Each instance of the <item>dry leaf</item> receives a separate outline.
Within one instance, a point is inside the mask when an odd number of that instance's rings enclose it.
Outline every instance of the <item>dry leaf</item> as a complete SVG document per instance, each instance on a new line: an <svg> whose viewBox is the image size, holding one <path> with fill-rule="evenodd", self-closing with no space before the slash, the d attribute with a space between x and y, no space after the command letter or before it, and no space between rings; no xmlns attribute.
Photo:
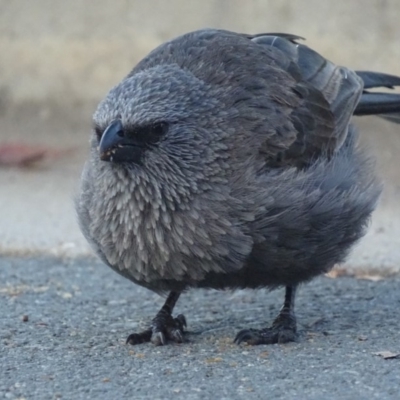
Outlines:
<svg viewBox="0 0 400 400"><path fill-rule="evenodd" d="M59 150L50 148L45 146L32 145L17 143L7 143L0 145L0 166L19 167L28 167L35 163L39 162L45 159L57 159L64 155L68 154L73 150L72 148Z"/></svg>
<svg viewBox="0 0 400 400"><path fill-rule="evenodd" d="M329 272L325 274L325 276L334 279L340 277L353 277L357 279L367 280L374 281L379 281L385 278L384 277L378 273L370 272L356 272L346 269L348 268L343 267L343 268L336 267Z"/></svg>
<svg viewBox="0 0 400 400"><path fill-rule="evenodd" d="M362 274L357 274L354 276L358 279L365 280L375 281L373 282L379 281L383 279L384 279L383 276L378 275Z"/></svg>
<svg viewBox="0 0 400 400"><path fill-rule="evenodd" d="M44 157L46 153L46 149L42 147L26 145L22 144L4 144L0 146L0 165L13 166L26 166L40 160Z"/></svg>
<svg viewBox="0 0 400 400"><path fill-rule="evenodd" d="M212 357L214 358L209 358L204 361L207 363L217 363L222 361L224 360L220 357Z"/></svg>
<svg viewBox="0 0 400 400"><path fill-rule="evenodd" d="M379 351L381 352L376 352L372 354L382 357L384 359L392 359L400 357L400 353L394 353L390 351Z"/></svg>
<svg viewBox="0 0 400 400"><path fill-rule="evenodd" d="M325 274L325 276L333 279L344 276L349 276L348 270L345 268L340 268L336 267L329 272Z"/></svg>

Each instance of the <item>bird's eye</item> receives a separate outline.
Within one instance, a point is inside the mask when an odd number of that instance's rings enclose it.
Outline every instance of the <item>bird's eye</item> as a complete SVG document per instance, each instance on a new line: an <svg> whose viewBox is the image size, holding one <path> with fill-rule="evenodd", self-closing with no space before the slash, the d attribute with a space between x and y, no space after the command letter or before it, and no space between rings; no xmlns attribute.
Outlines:
<svg viewBox="0 0 400 400"><path fill-rule="evenodd" d="M164 122L160 122L155 124L154 124L151 129L151 134L160 138L166 134L168 130L168 124Z"/></svg>
<svg viewBox="0 0 400 400"><path fill-rule="evenodd" d="M159 142L162 137L167 133L169 127L167 123L165 122L158 122L148 127L146 138L147 139L149 143L155 143Z"/></svg>

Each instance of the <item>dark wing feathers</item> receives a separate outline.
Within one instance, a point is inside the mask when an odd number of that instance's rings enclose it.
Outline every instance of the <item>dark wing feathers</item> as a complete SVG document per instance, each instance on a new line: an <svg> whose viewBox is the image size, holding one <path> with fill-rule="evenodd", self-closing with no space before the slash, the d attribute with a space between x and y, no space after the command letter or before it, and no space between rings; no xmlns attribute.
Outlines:
<svg viewBox="0 0 400 400"><path fill-rule="evenodd" d="M365 115L384 114L400 113L400 94L382 93L371 92L365 91L362 96L356 109L354 115L358 115L360 116Z"/></svg>
<svg viewBox="0 0 400 400"><path fill-rule="evenodd" d="M397 86L400 86L400 77L388 74L372 72L368 71L356 71L357 75L363 80L364 84L364 89L368 89L380 87L384 87L392 89Z"/></svg>
<svg viewBox="0 0 400 400"><path fill-rule="evenodd" d="M382 87L393 89L397 86L400 86L400 77L392 75L366 71L356 71L357 75L361 77L364 83L364 91L353 115L372 115L376 114L383 118L395 123L400 123L400 93L374 92L366 90Z"/></svg>
<svg viewBox="0 0 400 400"><path fill-rule="evenodd" d="M281 162L302 166L322 152L329 154L340 148L346 138L349 121L360 98L363 86L362 79L357 76L355 72L337 66L330 62L308 47L296 42L298 36L283 34L266 34L252 37L252 41L264 46L269 46L279 50L287 57L288 61L285 67L286 71L299 82L294 89L303 100L301 107L293 109L291 117L294 126L298 133L295 141L280 157Z"/></svg>
<svg viewBox="0 0 400 400"><path fill-rule="evenodd" d="M382 87L392 89L400 86L400 77L388 74L365 71L354 71L335 65L308 47L297 42L300 37L294 35L277 33L268 33L249 37L253 42L278 49L291 61L281 66L299 82L297 89L303 85L299 91L304 100L303 109L293 109L291 118L298 133L295 141L281 157L290 163L301 165L307 162L308 158L317 156L323 150L329 152L339 149L347 135L349 121L352 115L377 115L395 123L400 123L400 93L373 92L366 90ZM304 90L304 86L311 87L315 90ZM327 108L332 115L326 112Z"/></svg>

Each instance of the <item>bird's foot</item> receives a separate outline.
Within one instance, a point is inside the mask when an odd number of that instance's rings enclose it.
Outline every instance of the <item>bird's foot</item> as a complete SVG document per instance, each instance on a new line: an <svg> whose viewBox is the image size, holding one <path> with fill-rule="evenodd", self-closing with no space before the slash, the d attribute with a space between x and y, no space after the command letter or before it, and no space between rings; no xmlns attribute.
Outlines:
<svg viewBox="0 0 400 400"><path fill-rule="evenodd" d="M151 327L148 329L139 333L134 333L128 336L126 343L133 345L139 344L151 341L154 345L165 345L170 341L178 343L183 343L183 337L184 329L186 326L186 320L184 315L180 314L174 319L171 314L163 311L160 311L152 321Z"/></svg>
<svg viewBox="0 0 400 400"><path fill-rule="evenodd" d="M238 344L245 342L250 345L284 343L291 342L296 340L296 319L293 313L281 313L274 321L271 327L258 330L256 329L246 329L239 332L236 336L234 342Z"/></svg>

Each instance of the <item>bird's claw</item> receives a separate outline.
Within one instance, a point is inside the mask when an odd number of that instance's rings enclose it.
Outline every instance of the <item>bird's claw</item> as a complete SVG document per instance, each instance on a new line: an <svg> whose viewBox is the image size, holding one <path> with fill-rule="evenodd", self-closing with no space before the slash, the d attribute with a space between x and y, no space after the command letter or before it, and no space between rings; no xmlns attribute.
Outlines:
<svg viewBox="0 0 400 400"><path fill-rule="evenodd" d="M151 341L155 346L165 345L170 341L177 343L182 343L184 340L183 333L184 335L184 329L187 325L185 316L180 314L174 319L170 314L164 313L160 313L153 319L151 328L139 333L134 333L128 336L126 343L133 345L139 344Z"/></svg>
<svg viewBox="0 0 400 400"><path fill-rule="evenodd" d="M134 333L129 335L126 341L126 344L136 345L138 344L145 343L150 341L152 336L152 332L151 328L146 330L139 333Z"/></svg>
<svg viewBox="0 0 400 400"><path fill-rule="evenodd" d="M286 343L295 341L297 336L296 321L293 315L284 316L280 315L275 321L271 327L258 330L259 329L245 329L240 331L236 336L234 342L238 344L244 342L250 345Z"/></svg>

